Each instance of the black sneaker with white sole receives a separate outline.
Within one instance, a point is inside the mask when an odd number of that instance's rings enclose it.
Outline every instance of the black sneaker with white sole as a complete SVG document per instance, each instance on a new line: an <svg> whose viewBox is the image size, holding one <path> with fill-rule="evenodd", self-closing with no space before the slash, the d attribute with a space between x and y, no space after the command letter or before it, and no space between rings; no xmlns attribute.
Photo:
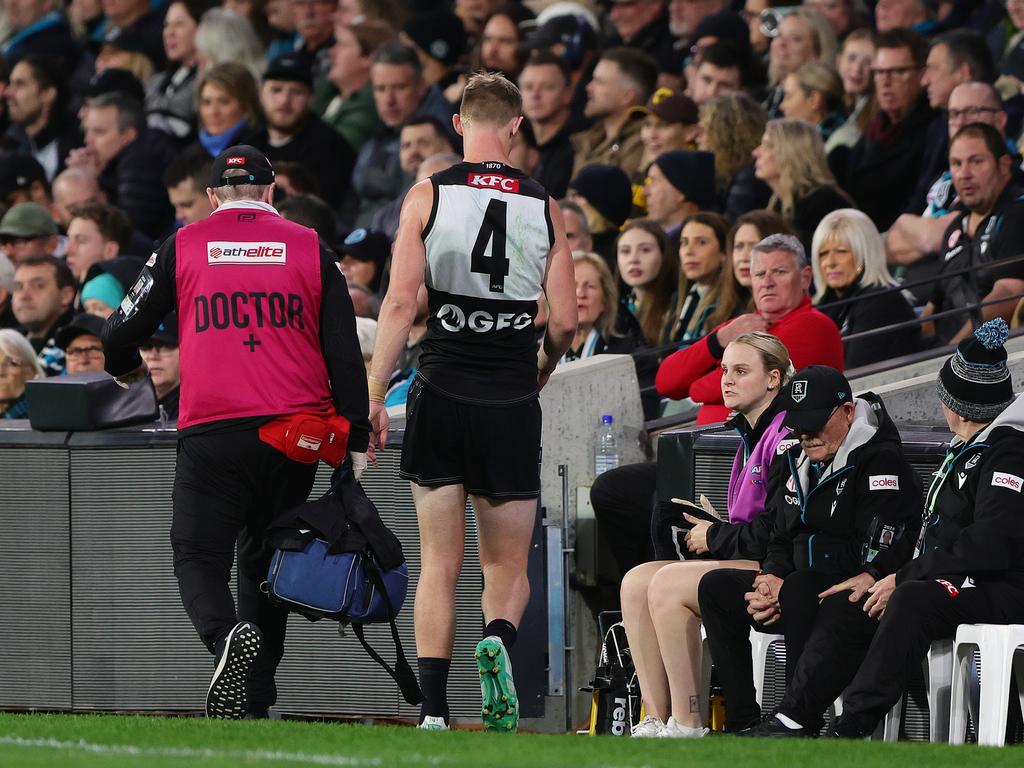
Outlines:
<svg viewBox="0 0 1024 768"><path fill-rule="evenodd" d="M208 692L206 703L206 713L208 717L220 719L241 719L247 714L247 682L248 674L260 651L262 638L258 628L249 622L240 622L226 636Z"/></svg>

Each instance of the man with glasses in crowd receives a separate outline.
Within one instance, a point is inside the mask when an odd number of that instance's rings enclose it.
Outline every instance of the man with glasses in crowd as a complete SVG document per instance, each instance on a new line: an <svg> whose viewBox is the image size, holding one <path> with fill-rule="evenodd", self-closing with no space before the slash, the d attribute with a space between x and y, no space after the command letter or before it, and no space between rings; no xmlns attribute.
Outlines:
<svg viewBox="0 0 1024 768"><path fill-rule="evenodd" d="M917 180L922 170L928 127L935 114L928 104L922 83L922 74L928 52L927 41L908 29L894 29L879 36L878 45L871 70L879 107L878 114L850 153L845 189L882 232L886 231L900 213L907 208Z"/></svg>
<svg viewBox="0 0 1024 768"><path fill-rule="evenodd" d="M55 338L58 345L64 352L67 362L66 371L68 375L91 371L103 371L105 359L100 336L104 325L104 319L90 313L80 313L74 317L70 323L58 330Z"/></svg>
<svg viewBox="0 0 1024 768"><path fill-rule="evenodd" d="M929 187L926 195L914 202L914 210L922 213L906 213L901 215L890 228L886 236L887 257L890 265L911 266L903 278L909 282L932 275L938 267L938 253L942 247L942 234L957 215L956 208L959 202L948 165L948 147L945 168L938 174ZM983 123L991 126L1004 136L1008 118L996 89L987 82L972 81L960 84L953 89L948 102L948 132L950 138L968 123ZM1022 175L1016 146L1007 139L1011 152L1017 159L1012 165L1014 176L1019 182ZM923 303L931 292L930 284L916 288Z"/></svg>
<svg viewBox="0 0 1024 768"><path fill-rule="evenodd" d="M51 215L40 205L30 201L13 206L0 220L0 249L16 266L31 257L54 255L58 245L58 229Z"/></svg>

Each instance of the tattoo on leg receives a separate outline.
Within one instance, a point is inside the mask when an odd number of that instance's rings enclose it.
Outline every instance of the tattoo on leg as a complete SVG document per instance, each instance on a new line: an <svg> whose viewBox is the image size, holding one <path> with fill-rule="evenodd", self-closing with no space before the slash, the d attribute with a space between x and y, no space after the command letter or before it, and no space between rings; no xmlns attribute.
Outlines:
<svg viewBox="0 0 1024 768"><path fill-rule="evenodd" d="M692 713L697 713L699 710L699 703L698 696L692 694L689 698L689 711Z"/></svg>

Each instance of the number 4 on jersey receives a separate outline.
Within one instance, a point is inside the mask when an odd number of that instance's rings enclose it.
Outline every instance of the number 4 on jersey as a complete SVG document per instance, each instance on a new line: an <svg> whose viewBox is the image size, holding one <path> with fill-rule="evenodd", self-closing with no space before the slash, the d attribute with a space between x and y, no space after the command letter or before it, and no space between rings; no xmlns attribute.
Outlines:
<svg viewBox="0 0 1024 768"><path fill-rule="evenodd" d="M506 255L506 232L507 204L504 200L492 199L488 204L483 221L471 253L471 272L489 275L489 291L503 293L505 278L509 272L509 261ZM484 255L489 241L491 245L491 256Z"/></svg>

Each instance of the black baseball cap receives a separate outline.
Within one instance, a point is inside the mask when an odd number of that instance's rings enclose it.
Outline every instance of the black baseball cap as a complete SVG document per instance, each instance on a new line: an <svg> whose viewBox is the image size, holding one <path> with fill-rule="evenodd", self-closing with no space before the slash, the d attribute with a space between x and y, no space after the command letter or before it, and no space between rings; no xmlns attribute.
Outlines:
<svg viewBox="0 0 1024 768"><path fill-rule="evenodd" d="M266 156L253 146L247 145L235 145L223 151L214 159L211 170L210 186L214 188L222 186L229 186L245 184L266 185L274 183L275 176L273 168ZM233 175L226 178L224 174L235 169L244 170L246 174Z"/></svg>
<svg viewBox="0 0 1024 768"><path fill-rule="evenodd" d="M271 80L297 82L305 85L309 88L313 88L313 62L311 57L301 52L290 52L278 56L269 63L263 75L263 83Z"/></svg>
<svg viewBox="0 0 1024 768"><path fill-rule="evenodd" d="M59 348L66 349L73 340L84 334L91 334L100 338L106 321L98 316L82 312L75 315L69 323L58 330L54 337Z"/></svg>
<svg viewBox="0 0 1024 768"><path fill-rule="evenodd" d="M851 386L845 376L837 370L828 366L814 365L805 368L796 373L783 394L783 407L787 413L782 423L793 431L803 434L818 434L838 406L853 401Z"/></svg>
<svg viewBox="0 0 1024 768"><path fill-rule="evenodd" d="M149 344L158 344L173 347L179 346L178 325L177 312L171 312L165 318L159 327L154 331L149 340Z"/></svg>
<svg viewBox="0 0 1024 768"><path fill-rule="evenodd" d="M352 231L345 239L339 249L341 256L350 256L359 261L376 263L378 267L383 266L391 250L391 241L384 232L374 229L359 228Z"/></svg>
<svg viewBox="0 0 1024 768"><path fill-rule="evenodd" d="M0 199L20 190L28 190L34 182L39 181L48 187L45 171L38 161L32 156L26 153L11 153L0 155Z"/></svg>

